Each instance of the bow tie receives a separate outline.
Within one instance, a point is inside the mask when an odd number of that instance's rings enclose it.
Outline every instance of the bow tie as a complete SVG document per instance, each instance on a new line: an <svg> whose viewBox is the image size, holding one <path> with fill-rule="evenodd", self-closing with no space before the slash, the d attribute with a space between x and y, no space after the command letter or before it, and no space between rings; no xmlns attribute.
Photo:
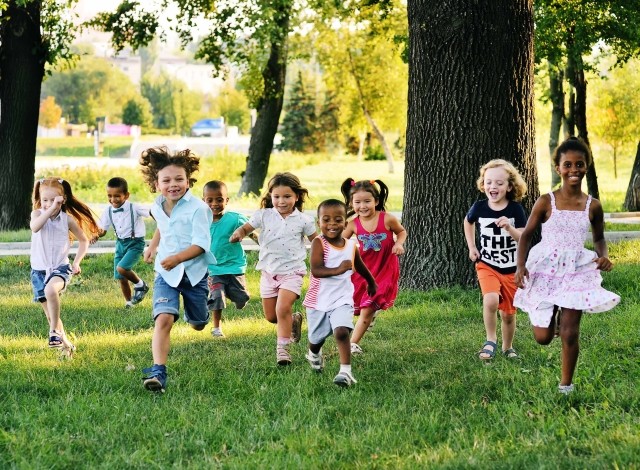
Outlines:
<svg viewBox="0 0 640 470"><path fill-rule="evenodd" d="M112 211L113 213L122 212L125 210L123 209L125 208L121 207L117 209L113 209Z"/></svg>

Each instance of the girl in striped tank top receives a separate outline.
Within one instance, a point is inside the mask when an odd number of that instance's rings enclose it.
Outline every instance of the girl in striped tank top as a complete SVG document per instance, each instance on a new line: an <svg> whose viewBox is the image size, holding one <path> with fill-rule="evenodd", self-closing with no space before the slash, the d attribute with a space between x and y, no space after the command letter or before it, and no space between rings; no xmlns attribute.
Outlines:
<svg viewBox="0 0 640 470"><path fill-rule="evenodd" d="M306 357L314 371L321 372L324 366L322 347L327 337L334 333L340 357L340 369L334 380L335 385L347 388L356 382L351 371L350 356L350 333L353 329L353 321L354 303L353 299L354 287L350 277L355 269L366 282L369 295L375 295L377 287L374 277L361 259L356 240L347 240L341 237L347 223L347 209L344 203L334 198L322 202L318 208L318 224L322 234L312 241L310 258L311 274L310 285L303 303L307 310L309 349Z"/></svg>
<svg viewBox="0 0 640 470"><path fill-rule="evenodd" d="M34 209L31 214L30 227L32 231L31 246L31 281L34 294L34 301L41 304L49 325L49 336L48 347L53 348L61 348L64 355L71 357L76 348L67 338L60 315L60 295L65 289L73 275L81 272L80 263L87 252L90 240L97 236L98 228L90 208L73 196L69 183L61 178L51 177L37 180L34 187L32 200ZM77 253L71 265L68 256L71 240L71 235L75 236L79 243Z"/></svg>

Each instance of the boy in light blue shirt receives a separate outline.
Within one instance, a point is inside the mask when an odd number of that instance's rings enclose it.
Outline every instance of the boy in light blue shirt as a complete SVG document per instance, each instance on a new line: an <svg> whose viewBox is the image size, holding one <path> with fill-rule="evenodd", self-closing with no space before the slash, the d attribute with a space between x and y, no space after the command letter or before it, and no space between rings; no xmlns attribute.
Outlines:
<svg viewBox="0 0 640 470"><path fill-rule="evenodd" d="M194 329L203 330L209 321L209 313L207 307L208 288L207 283L208 265L216 262L210 251L211 239L209 229L212 219L210 208L191 193L190 188L196 180L191 177L198 169L200 159L187 150L170 155L165 147L148 149L141 155L142 175L153 192L159 191L161 195L156 199L150 213L157 223L157 229L148 249L143 256L149 264L155 256L154 268L156 272L153 296L153 316L155 324L152 341L153 366L144 370L143 384L148 390L164 392L167 378L166 363L170 347L170 333L174 323L179 319L180 295L184 304L184 319Z"/></svg>
<svg viewBox="0 0 640 470"><path fill-rule="evenodd" d="M227 187L224 182L215 180L207 182L203 189L203 200L211 209L213 221L210 227L211 239L211 251L216 259L216 264L209 265L209 275L208 279L209 293L208 307L213 314L213 322L212 337L224 337L220 325L223 310L226 306L225 298L230 299L238 309L244 308L250 297L247 291L245 274L247 263L245 252L240 243L230 243L229 239L235 230L248 221L247 217L240 213L224 210L229 200Z"/></svg>

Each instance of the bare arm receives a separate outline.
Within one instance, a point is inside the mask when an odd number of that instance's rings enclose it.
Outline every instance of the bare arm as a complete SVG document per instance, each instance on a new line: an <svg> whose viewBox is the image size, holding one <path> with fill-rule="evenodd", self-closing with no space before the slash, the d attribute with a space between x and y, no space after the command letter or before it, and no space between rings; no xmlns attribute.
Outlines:
<svg viewBox="0 0 640 470"><path fill-rule="evenodd" d="M468 248L468 255L470 260L474 262L480 259L481 256L479 251L476 246L475 235L475 224L469 222L465 216L463 224L464 233Z"/></svg>
<svg viewBox="0 0 640 470"><path fill-rule="evenodd" d="M550 212L550 201L549 196L545 195L539 198L534 205L526 225L519 238L516 254L516 260L517 266L515 274L515 283L517 287L524 288L524 280L528 275L528 271L525 266L532 237L535 232L539 227L548 217L548 212Z"/></svg>
<svg viewBox="0 0 640 470"><path fill-rule="evenodd" d="M64 200L63 196L56 196L53 203L47 210L37 209L31 212L31 216L30 227L32 232L36 233L40 231L50 217L60 209Z"/></svg>
<svg viewBox="0 0 640 470"><path fill-rule="evenodd" d="M159 229L156 229L148 247L144 252L144 260L147 264L152 263L156 255L160 240L160 233Z"/></svg>
<svg viewBox="0 0 640 470"><path fill-rule="evenodd" d="M310 262L311 272L314 277L318 278L322 278L336 276L344 273L352 268L352 264L350 260L344 260L338 267L332 268L326 267L324 264L324 256L322 244L320 239L314 239L311 244Z"/></svg>
<svg viewBox="0 0 640 470"><path fill-rule="evenodd" d="M354 220L352 220L348 222L347 226L343 232L342 233L342 237L346 239L350 239L355 232L355 225L353 221Z"/></svg>
<svg viewBox="0 0 640 470"><path fill-rule="evenodd" d="M163 259L160 263L161 266L168 271L172 269L176 266L181 263L192 259L200 255L206 251L203 248L197 245L191 245L185 249L173 255L171 255Z"/></svg>
<svg viewBox="0 0 640 470"><path fill-rule="evenodd" d="M354 265L355 271L363 277L367 282L367 291L370 296L375 295L378 287L374 277L364 263L361 257L358 248L355 252Z"/></svg>
<svg viewBox="0 0 640 470"><path fill-rule="evenodd" d="M495 221L497 227L501 228L507 231L512 238L517 241L519 240L524 228L516 228L512 226L508 218L504 216L502 216Z"/></svg>
<svg viewBox="0 0 640 470"><path fill-rule="evenodd" d="M604 271L611 271L613 264L608 257L608 250L606 240L604 236L604 215L602 207L599 201L593 198L590 208L590 216L594 249L598 257L594 260L598 269Z"/></svg>
<svg viewBox="0 0 640 470"><path fill-rule="evenodd" d="M231 243L239 242L245 237L252 233L256 229L247 222L233 232L229 240Z"/></svg>
<svg viewBox="0 0 640 470"><path fill-rule="evenodd" d="M89 244L89 240L85 233L81 230L74 218L70 217L68 219L69 229L74 236L78 239L78 249L73 262L72 266L72 270L73 274L79 274L81 271L80 267L80 263L85 256L88 250Z"/></svg>
<svg viewBox="0 0 640 470"><path fill-rule="evenodd" d="M395 244L392 249L392 253L397 255L401 255L405 253L404 245L407 235L406 231L398 219L393 215L389 213L385 213L385 224L394 234L396 238Z"/></svg>

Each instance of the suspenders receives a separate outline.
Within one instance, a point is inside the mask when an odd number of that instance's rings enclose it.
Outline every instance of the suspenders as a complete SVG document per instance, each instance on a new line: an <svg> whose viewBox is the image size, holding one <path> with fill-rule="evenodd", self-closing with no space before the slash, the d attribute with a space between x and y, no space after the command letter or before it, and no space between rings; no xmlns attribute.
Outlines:
<svg viewBox="0 0 640 470"><path fill-rule="evenodd" d="M131 222L131 236L124 239L130 239L135 238L135 225L133 205L131 204L130 210ZM114 232L116 232L116 237L118 237L118 234L115 225L113 221L112 212L112 206L110 206L109 209L109 217L111 224L114 228Z"/></svg>

